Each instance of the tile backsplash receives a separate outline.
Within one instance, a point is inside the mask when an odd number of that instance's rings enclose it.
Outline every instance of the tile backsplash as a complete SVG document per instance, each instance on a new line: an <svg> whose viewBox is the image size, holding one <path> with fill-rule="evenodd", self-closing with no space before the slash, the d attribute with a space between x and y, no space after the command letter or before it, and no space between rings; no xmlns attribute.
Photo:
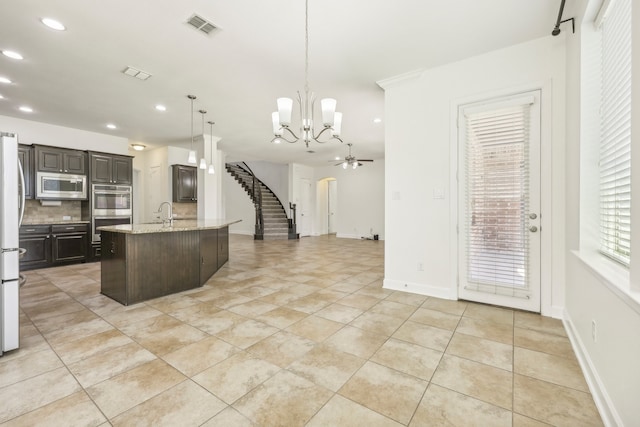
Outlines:
<svg viewBox="0 0 640 427"><path fill-rule="evenodd" d="M26 223L36 223L62 221L66 216L70 216L69 220L73 221L77 221L81 220L81 201L61 201L61 206L43 206L39 200L26 200L25 204L24 221Z"/></svg>
<svg viewBox="0 0 640 427"><path fill-rule="evenodd" d="M197 203L172 203L172 212L175 219L197 219Z"/></svg>

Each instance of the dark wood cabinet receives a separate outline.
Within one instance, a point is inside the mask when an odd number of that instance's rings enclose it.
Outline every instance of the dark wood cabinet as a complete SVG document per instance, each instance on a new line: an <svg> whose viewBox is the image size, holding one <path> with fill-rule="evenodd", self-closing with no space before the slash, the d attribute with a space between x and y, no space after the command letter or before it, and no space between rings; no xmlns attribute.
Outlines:
<svg viewBox="0 0 640 427"><path fill-rule="evenodd" d="M172 165L172 172L173 194L173 202L192 203L197 203L197 168L188 166L178 165Z"/></svg>
<svg viewBox="0 0 640 427"><path fill-rule="evenodd" d="M86 175L86 152L75 150L35 145L35 152L36 170L44 172L49 172L66 173L80 175Z"/></svg>
<svg viewBox="0 0 640 427"><path fill-rule="evenodd" d="M27 251L20 260L20 270L27 270L51 266L51 252L50 229L50 225L36 225L32 226L22 226L20 229L19 246Z"/></svg>
<svg viewBox="0 0 640 427"><path fill-rule="evenodd" d="M87 259L88 239L88 228L85 223L80 225L52 225L52 263L57 263L75 261L84 261Z"/></svg>
<svg viewBox="0 0 640 427"><path fill-rule="evenodd" d="M218 252L217 269L218 269L224 265L228 261L229 257L229 231L228 227L224 227L217 230L218 234L217 238L218 240Z"/></svg>
<svg viewBox="0 0 640 427"><path fill-rule="evenodd" d="M35 225L23 225L20 229L20 247L28 250L20 261L20 270L28 270L49 267L62 264L81 262L86 262L89 248L88 231L88 224L77 224Z"/></svg>
<svg viewBox="0 0 640 427"><path fill-rule="evenodd" d="M209 278L219 269L218 259L219 255L218 250L219 246L218 241L218 230L213 229L211 230L204 230L200 231L200 284L204 285Z"/></svg>
<svg viewBox="0 0 640 427"><path fill-rule="evenodd" d="M133 172L132 161L131 157L106 154L102 153L95 153L91 152L89 155L90 161L90 173L91 183L100 183L126 185L131 185Z"/></svg>
<svg viewBox="0 0 640 427"><path fill-rule="evenodd" d="M23 169L25 184L24 194L26 199L33 199L35 194L34 189L34 177L33 154L33 150L32 146L24 145L19 145L18 150L18 157ZM19 186L21 185L19 180Z"/></svg>
<svg viewBox="0 0 640 427"><path fill-rule="evenodd" d="M123 304L128 305L127 288L125 285L127 283L126 242L126 235L121 233L102 232L101 235L101 246L103 249L101 256L101 293Z"/></svg>

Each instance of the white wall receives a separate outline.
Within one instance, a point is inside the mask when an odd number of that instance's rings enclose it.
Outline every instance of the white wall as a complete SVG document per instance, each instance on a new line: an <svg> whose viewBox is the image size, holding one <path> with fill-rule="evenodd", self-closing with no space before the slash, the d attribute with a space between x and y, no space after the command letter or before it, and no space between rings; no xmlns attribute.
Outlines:
<svg viewBox="0 0 640 427"><path fill-rule="evenodd" d="M589 118L591 101L583 91L590 87L589 73L585 71L593 56L587 46L593 36L592 19L599 7L597 0L587 6L588 0L579 0L572 15L577 19L577 34L567 38L567 91L566 212L566 240L568 249L566 269L566 300L565 323L599 409L606 425L635 426L640 418L640 407L637 400L640 395L640 370L637 365L640 360L640 299L628 296L639 288L633 284L633 277L640 272L640 259L636 245L638 233L633 233L632 250L631 281L628 274L608 275L607 272L616 270L606 265L606 260L594 257L592 245L589 241L593 230L593 217L597 212L597 200L594 208L592 193L598 188L590 182L592 170L598 163L587 158L591 118ZM640 199L640 173L634 173L632 188L632 224L640 224L640 209L634 209ZM634 31L633 48L634 70L640 69L640 31ZM632 108L632 139L637 140L640 135L640 108ZM633 150L637 145L635 141L632 149L632 170L637 171L636 165L640 165L640 152ZM634 30L640 29L640 8L633 7ZM640 87L640 73L634 72L632 83L634 87ZM633 106L640 105L640 91L634 90ZM592 322L596 323L596 340L592 335ZM620 288L626 288L628 292L622 292Z"/></svg>
<svg viewBox="0 0 640 427"><path fill-rule="evenodd" d="M129 142L127 138L118 137L110 135L86 131L33 121L20 119L6 116L0 116L0 131L7 132L18 133L19 143L28 145L37 144L82 150L96 151L114 154L127 155L133 155L129 150Z"/></svg>
<svg viewBox="0 0 640 427"><path fill-rule="evenodd" d="M380 240L384 240L385 236L384 217L384 190L385 162L383 158L372 162L368 162L355 170L332 166L315 168L315 180L319 181L331 177L337 181L337 213L336 236L343 238L355 238L370 237L374 234L378 234ZM314 235L327 234L327 196L325 183L314 199L319 209L315 209L314 228Z"/></svg>
<svg viewBox="0 0 640 427"><path fill-rule="evenodd" d="M562 231L564 223L564 95L565 63L563 37L550 36L439 67L380 82L385 90L385 158L386 166L385 185L386 191L385 202L385 286L456 300L457 244L455 230L457 213L455 172L457 159L456 108L458 104L537 87L542 89L543 178L553 177L553 186L548 183L549 190L542 193L544 218L549 225L544 227L548 248L543 251L543 273L543 314L561 316L564 296L564 241ZM434 190L444 191L444 199L434 198ZM424 271L418 271L419 262L424 266Z"/></svg>
<svg viewBox="0 0 640 427"><path fill-rule="evenodd" d="M222 169L220 173L224 174L222 178L223 184L223 196L225 208L225 217L232 220L240 219L241 223L233 224L229 227L229 233L248 235L252 236L255 231L255 208L247 192L242 188L241 184L232 177L226 170Z"/></svg>

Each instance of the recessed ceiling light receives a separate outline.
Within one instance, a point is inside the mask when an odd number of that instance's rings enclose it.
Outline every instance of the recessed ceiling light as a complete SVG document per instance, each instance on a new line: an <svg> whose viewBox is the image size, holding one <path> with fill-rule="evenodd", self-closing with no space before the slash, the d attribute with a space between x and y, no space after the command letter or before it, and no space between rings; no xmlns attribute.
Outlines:
<svg viewBox="0 0 640 427"><path fill-rule="evenodd" d="M278 138L275 138L273 141L274 144L280 144L281 142L282 141Z"/></svg>
<svg viewBox="0 0 640 427"><path fill-rule="evenodd" d="M382 119L380 118L375 118L372 120L374 121L372 122L377 124L382 122Z"/></svg>
<svg viewBox="0 0 640 427"><path fill-rule="evenodd" d="M11 84L12 82L11 80L5 77L0 76L0 83Z"/></svg>
<svg viewBox="0 0 640 427"><path fill-rule="evenodd" d="M166 111L166 107L163 105L159 104L155 106L155 109L159 111L164 111L162 112Z"/></svg>
<svg viewBox="0 0 640 427"><path fill-rule="evenodd" d="M107 128L112 129L116 129L116 125L110 123L106 125Z"/></svg>
<svg viewBox="0 0 640 427"><path fill-rule="evenodd" d="M1 99L5 98L1 95L3 94L0 94L0 99Z"/></svg>
<svg viewBox="0 0 640 427"><path fill-rule="evenodd" d="M23 56L19 53L14 51L6 50L2 50L2 54L8 57L13 59L22 60L23 58Z"/></svg>
<svg viewBox="0 0 640 427"><path fill-rule="evenodd" d="M19 107L19 110L24 112L29 113L33 112L33 109L27 106L23 106Z"/></svg>
<svg viewBox="0 0 640 427"><path fill-rule="evenodd" d="M63 24L56 20L51 18L42 18L41 21L43 24L50 28L58 31L62 31L66 30L66 28Z"/></svg>
<svg viewBox="0 0 640 427"><path fill-rule="evenodd" d="M336 161L341 160L341 157L340 156L336 156L335 159Z"/></svg>

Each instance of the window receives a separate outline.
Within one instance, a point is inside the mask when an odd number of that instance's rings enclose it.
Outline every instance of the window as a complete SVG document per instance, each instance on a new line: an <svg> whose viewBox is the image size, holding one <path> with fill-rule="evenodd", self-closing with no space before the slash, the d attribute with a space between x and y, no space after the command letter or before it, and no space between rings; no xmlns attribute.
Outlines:
<svg viewBox="0 0 640 427"><path fill-rule="evenodd" d="M600 132L599 167L600 241L600 252L624 265L629 266L630 252L631 214L630 210L631 196L630 180L631 176L631 0L617 0L610 2L606 1L597 20L601 27L602 44L601 61Z"/></svg>

